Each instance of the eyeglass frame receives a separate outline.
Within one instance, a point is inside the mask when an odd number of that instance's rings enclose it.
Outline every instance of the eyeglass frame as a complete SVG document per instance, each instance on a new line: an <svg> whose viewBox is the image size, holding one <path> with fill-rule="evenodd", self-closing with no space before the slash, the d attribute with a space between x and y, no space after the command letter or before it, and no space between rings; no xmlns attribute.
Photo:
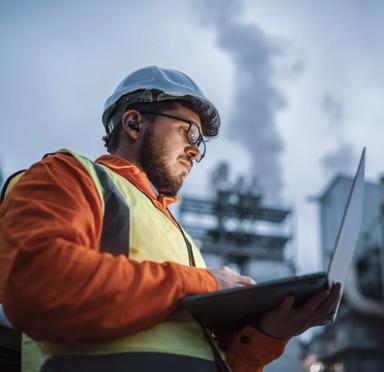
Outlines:
<svg viewBox="0 0 384 372"><path fill-rule="evenodd" d="M147 111L140 111L141 114L146 114L165 117L181 121L186 123L190 125L185 135L190 145L195 146L196 146L196 144L200 154L200 158L199 160L195 159L195 160L198 164L204 157L206 152L206 142L210 141L204 138L201 133L199 125L196 122L177 116L164 113ZM193 125L198 129L199 136L198 136L197 140L193 143L189 140L188 134L190 130ZM201 151L199 147L201 142L203 145L203 151Z"/></svg>

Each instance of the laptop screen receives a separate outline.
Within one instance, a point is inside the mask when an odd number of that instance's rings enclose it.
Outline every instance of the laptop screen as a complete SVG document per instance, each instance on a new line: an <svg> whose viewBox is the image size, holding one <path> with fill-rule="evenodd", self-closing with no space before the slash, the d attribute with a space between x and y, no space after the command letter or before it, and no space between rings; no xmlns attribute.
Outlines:
<svg viewBox="0 0 384 372"><path fill-rule="evenodd" d="M355 249L358 239L362 220L364 196L365 155L365 147L362 153L357 171L354 179L352 185L336 241L335 246L328 270L328 280L330 285L336 282L340 282L342 286L341 291L343 289L353 257Z"/></svg>

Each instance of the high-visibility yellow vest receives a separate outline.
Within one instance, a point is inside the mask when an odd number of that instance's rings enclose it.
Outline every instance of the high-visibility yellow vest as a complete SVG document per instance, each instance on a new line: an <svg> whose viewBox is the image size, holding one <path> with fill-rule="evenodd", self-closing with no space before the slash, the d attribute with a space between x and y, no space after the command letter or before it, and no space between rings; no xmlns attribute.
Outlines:
<svg viewBox="0 0 384 372"><path fill-rule="evenodd" d="M190 264L192 255L195 266L202 268L206 267L200 252L189 235L182 228L178 228L162 211L155 207L151 199L127 180L104 166L93 162L79 155L64 149L59 151L70 154L75 157L91 176L103 202L104 222L102 236L100 244L100 251L108 251L108 247L114 249L113 254L126 254L129 258L140 261L147 260L159 262L171 261L186 265ZM69 345L44 342L36 342L24 334L22 349L22 370L26 372L38 371L44 362L49 358L56 355L87 355L133 352L155 352L191 356L213 361L214 356L201 328L186 311L179 311L164 321L149 329L124 337L106 341L88 342L81 342Z"/></svg>

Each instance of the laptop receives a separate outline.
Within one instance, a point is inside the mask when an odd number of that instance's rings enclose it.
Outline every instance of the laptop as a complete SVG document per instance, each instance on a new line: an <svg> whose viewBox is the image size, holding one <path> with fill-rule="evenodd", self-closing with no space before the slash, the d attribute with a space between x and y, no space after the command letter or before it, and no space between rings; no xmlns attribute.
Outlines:
<svg viewBox="0 0 384 372"><path fill-rule="evenodd" d="M188 310L200 324L212 329L228 329L242 327L255 321L260 314L278 307L286 296L294 295L296 299L294 306L302 304L317 292L323 289L328 289L336 282L341 283L341 295L344 287L357 243L362 221L364 195L365 161L365 147L361 155L357 171L354 178L337 236L327 272L320 272L307 275L290 277L272 281L264 282L239 288L226 289L206 294L191 295L181 300L181 306ZM331 321L335 320L337 312Z"/></svg>

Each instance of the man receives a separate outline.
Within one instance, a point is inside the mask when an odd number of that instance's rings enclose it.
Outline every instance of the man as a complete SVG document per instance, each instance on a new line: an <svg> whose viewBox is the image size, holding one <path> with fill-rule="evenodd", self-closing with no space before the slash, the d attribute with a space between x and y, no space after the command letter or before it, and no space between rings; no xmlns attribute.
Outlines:
<svg viewBox="0 0 384 372"><path fill-rule="evenodd" d="M25 333L23 349L23 369L49 371L148 371L154 369L161 371L261 371L263 366L279 356L290 338L311 326L323 323L332 315L339 293L338 287L319 293L299 309L292 308L294 298L286 298L280 307L262 316L258 322L243 329L219 335L217 342L209 342L200 326L177 305L187 295L252 284L253 279L239 275L225 267L206 269L202 256L192 240L170 213L167 206L177 200L177 194L194 161L199 163L205 155L205 137L217 135L221 120L216 109L192 80L181 72L152 66L136 71L123 80L106 103L103 119L107 134L105 140L110 155L102 156L94 163L79 155L66 150L47 156L9 184L0 212L2 223L0 233L0 286L5 313L14 326Z"/></svg>

